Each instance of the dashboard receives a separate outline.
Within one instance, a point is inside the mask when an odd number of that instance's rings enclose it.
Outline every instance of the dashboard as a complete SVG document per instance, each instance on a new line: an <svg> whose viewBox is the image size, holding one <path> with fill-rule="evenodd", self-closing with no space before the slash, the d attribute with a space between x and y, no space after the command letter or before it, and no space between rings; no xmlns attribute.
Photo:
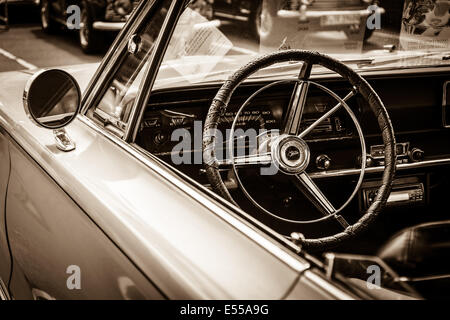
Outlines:
<svg viewBox="0 0 450 320"><path fill-rule="evenodd" d="M179 141L178 135L173 135L177 130L184 129L192 136L198 136L202 131L201 123L206 117L211 99L194 99L187 101L180 101L172 103L153 103L145 114L141 129L142 137L144 138L145 148L156 155L167 155L171 153L174 147ZM236 129L261 131L280 130L285 112L294 86L291 84L276 86L259 95L241 111L238 117L238 112L248 95L237 95L231 102L227 111L220 119L218 129L223 135L227 135L236 117ZM306 140L310 142L349 139L355 138L351 120L344 111L339 111L331 117L326 119L307 136ZM306 129L324 113L337 104L335 99L317 90L311 90L304 109L301 126L301 130ZM249 96L258 87L247 87ZM190 151L199 152L195 147L193 142ZM359 108L357 103L353 103L357 113Z"/></svg>
<svg viewBox="0 0 450 320"><path fill-rule="evenodd" d="M377 74L365 77L384 102L393 123L397 144L397 174L389 206L395 207L425 205L433 201L433 177L443 177L441 170L450 170L450 134L445 87L450 78L450 72L446 70L430 73L420 70L397 75ZM221 85L211 85L155 92L152 96L144 117L136 142L140 146L180 170L203 185L208 186L202 163L194 161L201 158L203 124L211 102ZM337 203L346 197L332 195L351 191L360 172L361 162L361 151L359 138L354 124L346 110L342 108L304 137L311 150L311 159L307 172L320 186L333 202ZM369 107L360 96L356 95L347 102L362 127L367 150L366 175L357 200L348 209L354 212L363 212L375 197L374 191L379 185L384 166L383 143L377 121ZM293 91L293 84L287 83L272 87L255 98L238 117L236 127L244 129L271 130L280 128ZM302 119L301 130L305 128L337 104L336 100L321 90L311 86ZM226 113L222 116L218 128L222 132L229 130L238 111L247 98L267 83L259 82L250 82L242 85L236 90ZM330 89L342 98L351 91L350 85L341 79L333 77L312 79ZM183 135L193 141L180 152L189 154L186 159L193 159L184 164L173 163L173 154L181 149L173 148L181 143ZM237 188L227 169L223 169L223 176L230 189ZM281 201L291 198L288 191L280 194ZM257 181L255 188L261 187L262 182ZM264 189L270 188L269 182Z"/></svg>
<svg viewBox="0 0 450 320"><path fill-rule="evenodd" d="M398 144L397 151L403 163L419 162L433 159L450 157L450 131L443 101L444 97L444 85L448 83L450 75L444 72L431 74L423 73L392 76L378 76L368 79L384 103L392 119ZM180 141L171 137L176 129L184 129L194 136L202 133L196 122L204 121L211 102L219 87L207 87L191 88L181 95L168 91L161 91L154 94L144 116L140 131L140 142L145 149L157 155L166 155L172 152L173 147ZM293 90L293 84L283 84L271 88L263 92L250 103L239 116L236 127L244 129L268 130L279 129ZM358 148L358 137L353 122L342 107L341 110L326 120L306 137L307 142L316 144L318 149L328 149L334 141L345 142L338 148L348 152L354 147ZM369 163L369 167L383 164L381 150L382 142L377 122L371 111L364 101L358 95L347 102L361 124L366 140L367 149L372 159ZM338 103L333 98L314 87L309 93L302 120L301 131ZM230 128L238 110L248 97L264 84L261 83L243 85L236 91L227 111L221 118L218 128L222 133ZM321 79L316 82L328 87L343 98L350 90L350 85L339 79ZM356 167L354 157L335 155L334 167L326 169L351 169ZM411 154L413 149L419 149L424 152ZM192 144L191 152L200 151ZM322 170L312 168L316 173Z"/></svg>

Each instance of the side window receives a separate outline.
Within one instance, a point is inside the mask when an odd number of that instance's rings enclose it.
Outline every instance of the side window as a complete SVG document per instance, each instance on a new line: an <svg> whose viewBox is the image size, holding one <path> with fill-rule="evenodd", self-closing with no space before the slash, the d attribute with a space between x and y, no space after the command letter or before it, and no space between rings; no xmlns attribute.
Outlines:
<svg viewBox="0 0 450 320"><path fill-rule="evenodd" d="M141 30L132 36L133 40L133 45L129 44L126 52L121 60L117 70L110 80L98 103L88 112L88 116L103 125L117 135L122 135L126 128L130 115L132 109L149 62L155 43L167 14L170 3L170 1L166 0L160 4L155 13L149 15L150 19L143 23Z"/></svg>

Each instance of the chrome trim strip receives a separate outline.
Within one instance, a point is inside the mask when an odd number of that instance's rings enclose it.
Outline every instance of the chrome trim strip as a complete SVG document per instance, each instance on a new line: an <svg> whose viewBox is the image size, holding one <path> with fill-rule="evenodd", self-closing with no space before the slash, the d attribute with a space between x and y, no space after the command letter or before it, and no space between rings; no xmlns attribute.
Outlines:
<svg viewBox="0 0 450 320"><path fill-rule="evenodd" d="M214 16L220 17L228 19L232 19L240 21L247 22L249 20L248 17L237 15L230 14L222 12L214 12Z"/></svg>
<svg viewBox="0 0 450 320"><path fill-rule="evenodd" d="M182 6L185 0L180 2L172 1L165 17L159 33L154 43L154 48L150 53L147 69L145 71L139 87L138 94L134 100L134 104L131 110L128 120L128 125L125 130L124 135L124 140L129 141L134 141L137 134L137 131L141 122L153 88L154 82L159 72L160 67L170 40L174 31L177 22L181 14L180 6Z"/></svg>
<svg viewBox="0 0 450 320"><path fill-rule="evenodd" d="M97 30L108 31L118 31L122 29L125 25L125 22L106 22L98 21L93 23L93 28Z"/></svg>
<svg viewBox="0 0 450 320"><path fill-rule="evenodd" d="M7 287L4 283L2 279L0 277L0 300L11 300L11 296L10 298L7 288Z"/></svg>
<svg viewBox="0 0 450 320"><path fill-rule="evenodd" d="M446 123L447 110L445 110L450 108L450 105L447 105L447 89L450 84L450 81L446 81L444 84L443 89L443 93L442 112L442 120L444 128L450 128L450 123Z"/></svg>
<svg viewBox="0 0 450 320"><path fill-rule="evenodd" d="M256 243L299 273L309 269L310 264L298 256L273 242L268 236L264 235L256 228L243 221L228 210L217 201L214 196L209 197L199 192L193 187L159 164L152 158L144 155L135 148L125 142L121 139L103 130L87 117L78 114L78 119L96 132L102 135L120 148L127 152L143 164L153 171L207 208L213 213L241 232ZM290 246L294 252L300 252L300 248L289 241L285 240L285 244ZM233 209L243 215L247 215L240 209L234 206ZM212 191L202 187L204 192L212 195Z"/></svg>
<svg viewBox="0 0 450 320"><path fill-rule="evenodd" d="M313 272L307 270L301 275L311 281L329 294L331 294L335 299L342 300L355 300L355 298L349 295L342 290L339 289L326 280L319 276Z"/></svg>
<svg viewBox="0 0 450 320"><path fill-rule="evenodd" d="M405 277L401 277L397 279L395 279L399 282L413 282L430 281L435 280L446 279L450 278L450 274L445 274L443 275L427 276L423 277L409 278Z"/></svg>
<svg viewBox="0 0 450 320"><path fill-rule="evenodd" d="M25 113L30 121L36 125L37 126L41 127L41 125L31 114L29 110L29 94L31 87L31 86L36 79L41 75L48 71L50 69L43 69L36 72L27 80L23 93L22 100Z"/></svg>
<svg viewBox="0 0 450 320"><path fill-rule="evenodd" d="M148 1L141 1L136 9L129 19L104 57L94 76L91 79L83 94L81 105L82 105L81 114L86 114L93 104L104 87L115 73L117 64L116 63L123 55L128 44L124 39L128 39L132 35L133 35L142 24L147 15L153 8L157 0L150 0Z"/></svg>
<svg viewBox="0 0 450 320"><path fill-rule="evenodd" d="M442 158L444 159L427 160L419 162L413 163L401 164L397 164L397 170L403 170L420 168L433 166L438 165L450 165L450 158ZM319 172L310 173L311 178L317 179L324 178L337 177L360 174L361 169L344 169L342 170L338 170ZM366 173L375 173L384 171L384 167L379 166L377 167L372 167L366 168Z"/></svg>

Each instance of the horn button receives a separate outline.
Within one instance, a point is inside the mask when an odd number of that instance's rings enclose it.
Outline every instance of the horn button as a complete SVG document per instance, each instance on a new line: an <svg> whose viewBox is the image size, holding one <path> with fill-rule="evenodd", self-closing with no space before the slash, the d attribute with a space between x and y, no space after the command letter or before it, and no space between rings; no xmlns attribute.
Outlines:
<svg viewBox="0 0 450 320"><path fill-rule="evenodd" d="M309 163L310 159L310 151L308 146L303 139L296 136L282 135L275 142L272 146L272 157L274 162L280 170L287 174L297 174L303 172L307 167Z"/></svg>

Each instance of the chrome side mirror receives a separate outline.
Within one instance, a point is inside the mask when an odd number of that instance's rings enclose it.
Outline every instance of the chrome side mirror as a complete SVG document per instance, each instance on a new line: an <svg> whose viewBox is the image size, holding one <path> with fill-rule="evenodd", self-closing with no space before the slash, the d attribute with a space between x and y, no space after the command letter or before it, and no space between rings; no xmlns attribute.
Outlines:
<svg viewBox="0 0 450 320"><path fill-rule="evenodd" d="M70 151L75 149L75 144L68 136L64 128L66 126L73 121L80 110L81 106L81 91L76 81L71 75L64 71L55 69L51 69L38 72L30 78L25 88L24 93L23 100L25 112L32 122L41 127L53 130L55 135L56 145L61 151Z"/></svg>

